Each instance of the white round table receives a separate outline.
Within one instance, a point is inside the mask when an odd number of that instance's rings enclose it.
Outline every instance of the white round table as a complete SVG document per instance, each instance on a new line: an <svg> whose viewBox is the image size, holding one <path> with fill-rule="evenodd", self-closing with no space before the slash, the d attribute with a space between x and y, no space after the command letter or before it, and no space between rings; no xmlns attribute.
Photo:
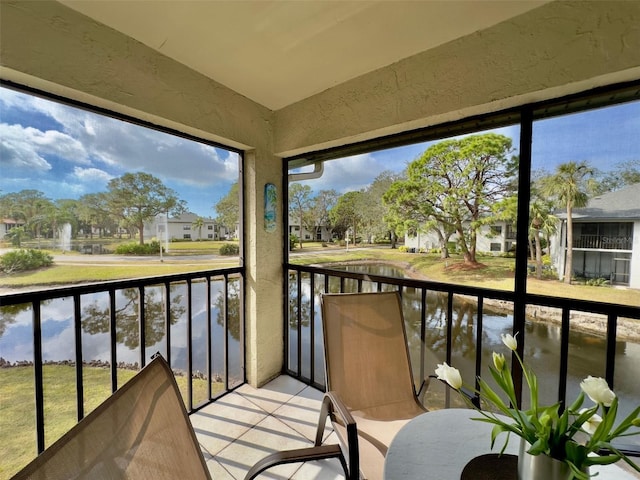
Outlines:
<svg viewBox="0 0 640 480"><path fill-rule="evenodd" d="M499 453L507 436L503 433L497 438L493 452L490 447L490 436L493 425L470 419L481 417L478 412L468 409L445 409L431 411L414 418L401 429L389 446L384 466L384 480L460 480L462 471L467 463L475 457L488 453ZM637 480L640 476L629 473L614 465L599 467L591 467L591 474L598 473L597 480ZM517 455L520 442L519 438L512 435L505 453Z"/></svg>

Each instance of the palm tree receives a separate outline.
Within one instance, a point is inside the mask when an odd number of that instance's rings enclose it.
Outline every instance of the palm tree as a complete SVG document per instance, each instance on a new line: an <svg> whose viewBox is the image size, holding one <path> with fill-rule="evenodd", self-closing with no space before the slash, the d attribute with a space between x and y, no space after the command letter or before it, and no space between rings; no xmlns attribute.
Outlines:
<svg viewBox="0 0 640 480"><path fill-rule="evenodd" d="M554 174L544 177L541 181L541 189L542 193L554 199L559 207L566 207L567 227L566 259L564 275L564 282L570 284L573 271L572 265L573 237L573 225L572 218L573 208L578 208L586 206L588 199L588 193L589 189L588 180L593 174L593 169L585 162L576 162L572 161L558 165Z"/></svg>
<svg viewBox="0 0 640 480"><path fill-rule="evenodd" d="M193 221L192 226L199 231L199 235L198 240L199 242L202 238L202 229L204 225L204 220L202 217L198 217Z"/></svg>
<svg viewBox="0 0 640 480"><path fill-rule="evenodd" d="M547 240L546 245L549 246L548 237L555 232L557 217L551 214L552 208L551 204L541 199L532 199L530 206L530 211L529 215L530 227L530 239L534 246L531 253L536 263L536 279L542 279L542 244L540 234L544 233Z"/></svg>

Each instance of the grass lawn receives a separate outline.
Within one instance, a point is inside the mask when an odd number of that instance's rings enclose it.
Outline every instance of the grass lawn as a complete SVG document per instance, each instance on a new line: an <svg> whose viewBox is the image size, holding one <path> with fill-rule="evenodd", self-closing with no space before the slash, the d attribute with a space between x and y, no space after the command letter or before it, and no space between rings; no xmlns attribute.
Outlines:
<svg viewBox="0 0 640 480"><path fill-rule="evenodd" d="M155 261L151 262L137 263L133 261L128 265L95 264L91 265L83 264L71 264L57 265L39 270L8 275L0 275L0 287L50 286L75 284L82 282L97 282L121 279L146 277L206 270L239 266L237 260L223 259L209 262L177 263Z"/></svg>
<svg viewBox="0 0 640 480"><path fill-rule="evenodd" d="M411 254L388 248L355 249L347 253L342 249L310 252L307 256L303 250L296 250L299 255L292 259L292 263L303 264L339 263L365 260L395 263L403 268L412 270L421 276L433 281L467 285L500 290L513 290L515 258L486 256L477 258L484 267L475 269L459 268L463 263L462 257L454 255L449 259L443 260L436 254ZM590 286L575 284L568 285L555 279L538 280L533 277L527 277L528 292L537 294L636 306L640 306L640 295L637 290L604 286Z"/></svg>
<svg viewBox="0 0 640 480"><path fill-rule="evenodd" d="M13 367L0 369L0 480L7 480L37 455L35 431L35 409L32 367ZM50 445L76 423L75 368L70 366L56 365L44 365L43 370L45 403L45 438L46 446ZM84 367L83 374L85 402L84 407L86 415L110 395L110 371L104 368ZM207 399L206 381L194 379L193 384L194 405ZM119 386L123 384L137 372L119 368L118 373ZM188 378L177 375L176 380L185 399ZM222 385L214 384L214 393L223 389Z"/></svg>

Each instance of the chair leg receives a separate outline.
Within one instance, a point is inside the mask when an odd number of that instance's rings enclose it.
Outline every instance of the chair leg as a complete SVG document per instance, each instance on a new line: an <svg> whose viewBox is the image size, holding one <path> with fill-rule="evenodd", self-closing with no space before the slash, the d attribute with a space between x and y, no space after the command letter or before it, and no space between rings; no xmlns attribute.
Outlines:
<svg viewBox="0 0 640 480"><path fill-rule="evenodd" d="M244 480L252 480L265 470L274 466L284 464L334 458L338 458L340 461L346 476L348 477L347 466L340 446L336 444L317 446L307 448L284 451L274 453L262 459L253 466L246 475Z"/></svg>

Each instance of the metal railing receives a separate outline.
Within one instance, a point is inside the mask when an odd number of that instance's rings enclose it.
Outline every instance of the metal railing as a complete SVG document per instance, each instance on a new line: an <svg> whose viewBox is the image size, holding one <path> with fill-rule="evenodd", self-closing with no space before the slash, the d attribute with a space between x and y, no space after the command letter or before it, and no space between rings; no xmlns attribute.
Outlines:
<svg viewBox="0 0 640 480"><path fill-rule="evenodd" d="M183 396L189 414L195 411L245 382L244 355L244 321L242 303L244 268L237 267L223 269L117 281L3 295L0 299L0 319L16 314L17 310L32 316L32 359L21 359L21 364L34 366L35 424L37 449L40 454L45 448L45 408L44 367L51 362L75 366L77 421L85 416L84 372L88 365L98 362L109 367L111 393L119 387L122 368L141 369L157 351L163 355L177 375L185 378ZM48 359L42 345L47 339L43 330L45 313L53 304L58 318L68 317L73 338L68 359ZM86 358L83 340L93 336L92 344L103 340L100 350L109 352L106 359ZM198 398L194 394L194 382L200 382Z"/></svg>
<svg viewBox="0 0 640 480"><path fill-rule="evenodd" d="M402 297L415 378L422 379L433 373L434 361L445 361L451 365L470 357L472 366L466 371L476 378L484 373L491 358L485 347L489 333L484 321L488 311L510 311L513 316L508 325L501 324L501 328L511 331L516 328L514 304L519 300L513 292L426 281L350 272L332 269L289 264L289 306L285 326L285 370L288 374L320 389L325 390L321 329L319 306L319 295L325 292L353 292L398 289ZM640 320L640 307L526 294L524 300L528 314L537 315L544 310L555 314L559 331L559 351L553 379L557 378L556 391L551 391L549 401L565 402L568 391L570 336L575 335L572 313L587 315L600 320L604 338L601 346L604 350L603 374L589 373L605 377L611 388L615 388L617 358L624 343L617 338L617 330L621 321L632 322ZM516 336L529 359L535 361L539 355L536 350L550 348L543 343L542 347L528 348L527 340L531 329L529 325ZM522 383L516 382L517 398L522 402ZM427 316L435 313L436 321L427 325ZM460 341L461 336L468 337L472 348L467 348L468 344ZM462 301L463 306L471 304L472 308L454 307L454 303ZM444 359L433 353L435 348L444 353ZM636 383L637 371L628 383ZM640 329L640 321L634 328Z"/></svg>
<svg viewBox="0 0 640 480"><path fill-rule="evenodd" d="M633 238L629 235L620 236L604 235L580 235L573 240L573 248L588 249L611 250L625 250L632 251Z"/></svg>

